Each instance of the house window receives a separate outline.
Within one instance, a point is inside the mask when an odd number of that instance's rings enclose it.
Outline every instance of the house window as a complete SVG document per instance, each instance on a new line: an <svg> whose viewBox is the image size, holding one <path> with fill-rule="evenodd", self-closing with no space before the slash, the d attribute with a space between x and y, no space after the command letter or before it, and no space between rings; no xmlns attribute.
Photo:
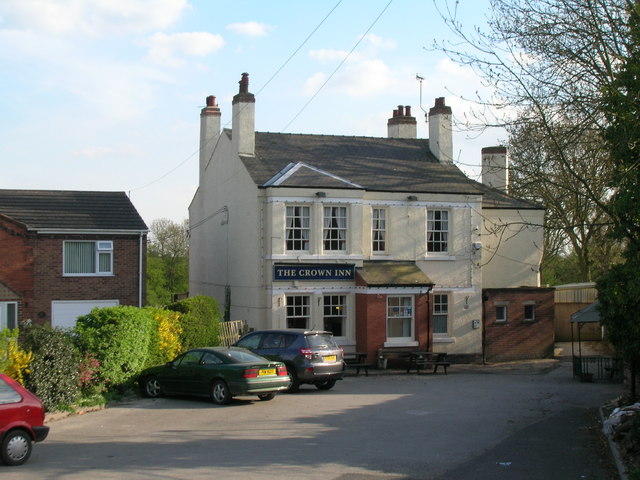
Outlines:
<svg viewBox="0 0 640 480"><path fill-rule="evenodd" d="M310 208L307 206L288 206L286 209L286 249L290 251L309 251L310 224Z"/></svg>
<svg viewBox="0 0 640 480"><path fill-rule="evenodd" d="M496 304L495 307L496 311L495 322L500 323L506 323L507 321L507 317L508 309L506 304Z"/></svg>
<svg viewBox="0 0 640 480"><path fill-rule="evenodd" d="M17 302L0 302L0 331L6 328L13 329L17 328Z"/></svg>
<svg viewBox="0 0 640 480"><path fill-rule="evenodd" d="M346 302L346 297L341 295L328 295L323 297L323 318L324 330L332 332L334 336L338 337L345 336Z"/></svg>
<svg viewBox="0 0 640 480"><path fill-rule="evenodd" d="M449 214L448 210L427 210L427 251L435 253L446 253L448 250Z"/></svg>
<svg viewBox="0 0 640 480"><path fill-rule="evenodd" d="M305 329L309 328L310 308L310 297L306 295L293 295L286 297L286 320L287 328L301 328Z"/></svg>
<svg viewBox="0 0 640 480"><path fill-rule="evenodd" d="M374 208L372 211L372 249L374 253L378 252L378 253L386 251L386 210L381 208Z"/></svg>
<svg viewBox="0 0 640 480"><path fill-rule="evenodd" d="M64 275L107 275L112 274L113 268L113 241L64 241Z"/></svg>
<svg viewBox="0 0 640 480"><path fill-rule="evenodd" d="M535 320L535 305L533 304L525 304L524 307L524 319L522 319L526 322L534 322Z"/></svg>
<svg viewBox="0 0 640 480"><path fill-rule="evenodd" d="M326 251L346 251L347 223L347 211L346 207L324 207L324 214L323 235L324 249Z"/></svg>
<svg viewBox="0 0 640 480"><path fill-rule="evenodd" d="M433 333L436 335L447 335L448 333L448 294L433 294Z"/></svg>
<svg viewBox="0 0 640 480"><path fill-rule="evenodd" d="M402 341L413 340L413 326L414 322L413 309L413 296L387 296L387 338L390 342L397 341Z"/></svg>

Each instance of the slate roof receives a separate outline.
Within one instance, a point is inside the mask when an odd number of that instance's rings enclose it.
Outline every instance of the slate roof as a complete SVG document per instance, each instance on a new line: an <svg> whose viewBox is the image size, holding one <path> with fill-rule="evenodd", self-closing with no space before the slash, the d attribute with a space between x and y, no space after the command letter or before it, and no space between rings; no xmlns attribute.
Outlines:
<svg viewBox="0 0 640 480"><path fill-rule="evenodd" d="M430 151L427 139L389 138L256 132L255 139L255 156L241 156L242 161L258 187L290 187L363 189L368 191L483 195L483 207L498 208L541 209L540 205L515 198L470 179L456 165L439 162Z"/></svg>
<svg viewBox="0 0 640 480"><path fill-rule="evenodd" d="M362 267L356 269L358 273L368 286L375 286L379 287L386 286L392 286L396 287L405 286L433 286L434 282L425 275L414 262L408 261L364 261Z"/></svg>
<svg viewBox="0 0 640 480"><path fill-rule="evenodd" d="M0 214L10 218L26 226L27 229L36 231L45 229L68 230L113 230L141 232L149 230L125 192L69 191L41 190L16 190L0 189Z"/></svg>

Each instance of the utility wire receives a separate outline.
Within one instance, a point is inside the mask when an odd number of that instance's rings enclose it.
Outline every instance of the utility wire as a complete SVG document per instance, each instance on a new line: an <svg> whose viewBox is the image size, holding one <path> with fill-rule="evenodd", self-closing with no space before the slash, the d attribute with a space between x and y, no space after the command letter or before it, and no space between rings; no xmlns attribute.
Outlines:
<svg viewBox="0 0 640 480"><path fill-rule="evenodd" d="M259 90L255 95L259 95L275 78L284 68L298 53L303 47L332 14L342 2L344 0L339 0L335 5L296 49L275 72ZM154 180L146 184L128 191L129 197L131 196L131 192L143 189L156 183L165 178L183 165L198 153L199 153L200 148L192 153L172 169ZM233 120L231 119L225 126ZM215 152L215 147L212 153Z"/></svg>
<svg viewBox="0 0 640 480"><path fill-rule="evenodd" d="M390 0L387 4L376 18L344 58L325 81L292 119L283 129L285 132L288 128L317 96L320 92L333 77L351 55L374 26L386 11L393 1L394 0Z"/></svg>

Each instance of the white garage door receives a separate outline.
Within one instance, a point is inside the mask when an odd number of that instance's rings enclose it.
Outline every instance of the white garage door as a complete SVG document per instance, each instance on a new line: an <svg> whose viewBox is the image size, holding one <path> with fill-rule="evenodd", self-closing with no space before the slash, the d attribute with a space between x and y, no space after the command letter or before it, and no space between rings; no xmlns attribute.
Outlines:
<svg viewBox="0 0 640 480"><path fill-rule="evenodd" d="M98 308L115 306L119 305L119 301L117 300L93 300L71 301L52 301L52 327L65 328L73 328L78 317L89 313L93 308L98 307Z"/></svg>

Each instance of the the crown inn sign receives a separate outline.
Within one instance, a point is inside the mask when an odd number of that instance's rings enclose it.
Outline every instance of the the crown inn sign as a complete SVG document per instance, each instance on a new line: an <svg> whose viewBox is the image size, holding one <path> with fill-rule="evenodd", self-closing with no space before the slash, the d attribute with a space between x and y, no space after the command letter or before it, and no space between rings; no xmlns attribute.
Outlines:
<svg viewBox="0 0 640 480"><path fill-rule="evenodd" d="M355 265L324 265L320 264L306 265L296 264L294 265L274 265L274 281L297 281L334 280L353 280L355 277Z"/></svg>

